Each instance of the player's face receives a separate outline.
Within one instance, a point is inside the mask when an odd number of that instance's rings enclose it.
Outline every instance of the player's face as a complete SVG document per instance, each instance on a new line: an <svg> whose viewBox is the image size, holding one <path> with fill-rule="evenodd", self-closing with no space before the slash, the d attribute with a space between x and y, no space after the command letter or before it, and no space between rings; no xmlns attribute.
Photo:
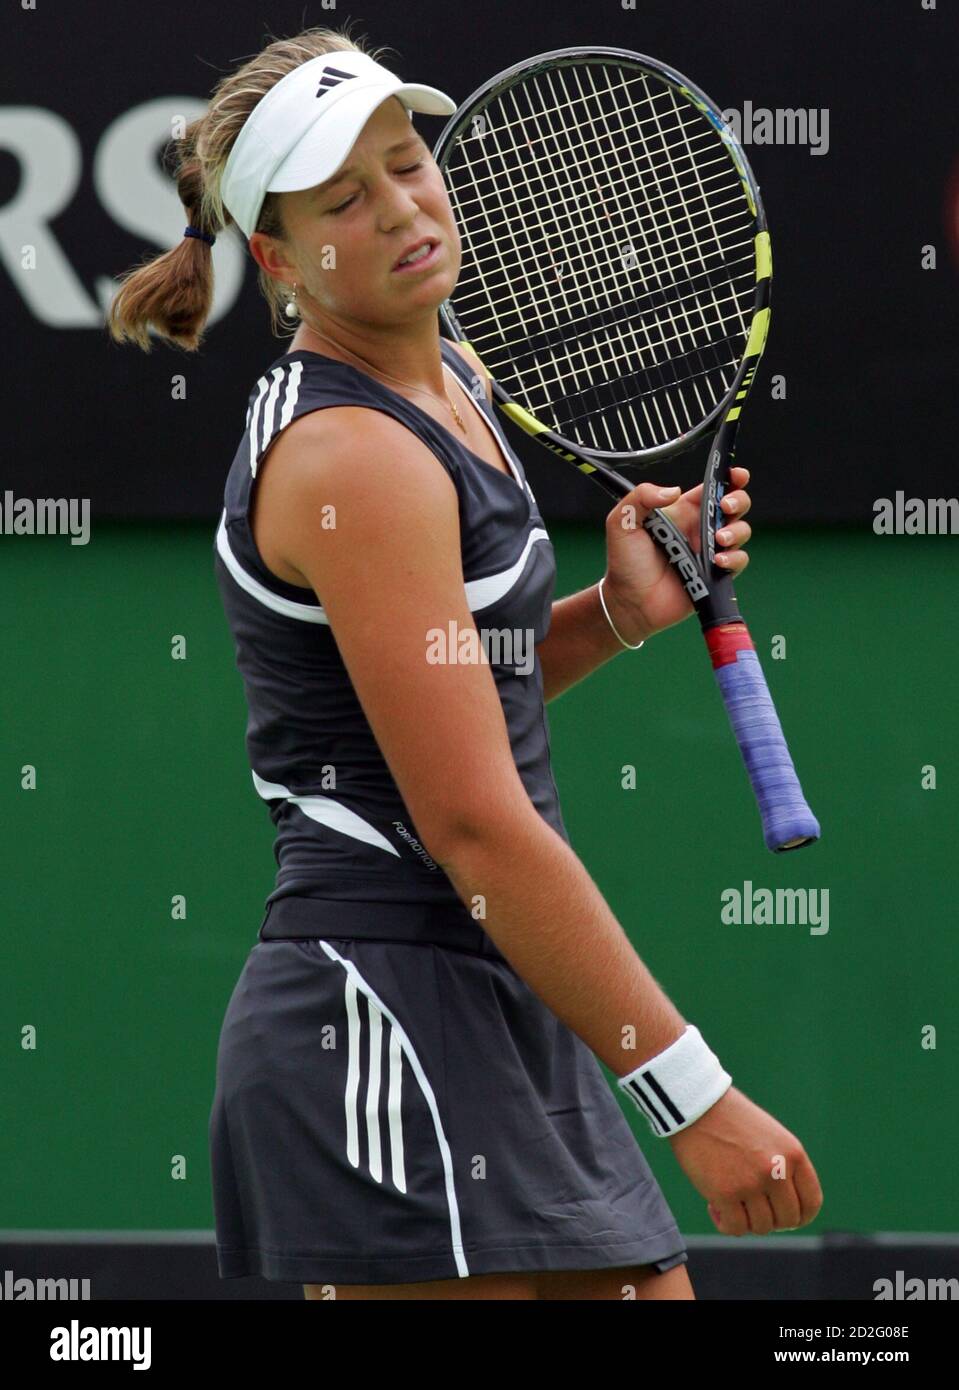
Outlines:
<svg viewBox="0 0 959 1390"><path fill-rule="evenodd" d="M282 195L282 212L289 239L287 252L296 263L297 300L312 318L368 324L394 325L433 314L454 287L460 269L461 245L443 178L428 148L398 99L389 98L375 110L343 163L354 172L308 189ZM412 244L426 238L437 244L420 265L397 269L397 262ZM314 304L319 314L309 314Z"/></svg>

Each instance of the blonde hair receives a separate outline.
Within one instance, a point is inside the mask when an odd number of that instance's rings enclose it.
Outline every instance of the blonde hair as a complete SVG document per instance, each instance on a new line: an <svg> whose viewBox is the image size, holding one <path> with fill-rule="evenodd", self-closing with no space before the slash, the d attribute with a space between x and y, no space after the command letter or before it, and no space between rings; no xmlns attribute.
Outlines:
<svg viewBox="0 0 959 1390"><path fill-rule="evenodd" d="M343 31L314 26L291 38L278 38L238 69L219 80L212 93L206 113L186 127L183 137L168 144L176 151L175 180L190 225L213 236L235 221L221 200L220 181L233 144L254 107L277 82L307 60L338 51L362 52L379 62L389 48L367 49L365 39L353 40L347 26ZM175 248L141 263L120 278L120 287L108 308L106 327L115 342L132 341L149 353L151 349L149 326L165 340L190 352L199 349L213 300L212 246L198 238L184 236ZM289 287L258 268L259 287L269 306L274 336L282 337L281 309L289 299ZM277 193L267 193L254 230L286 240Z"/></svg>

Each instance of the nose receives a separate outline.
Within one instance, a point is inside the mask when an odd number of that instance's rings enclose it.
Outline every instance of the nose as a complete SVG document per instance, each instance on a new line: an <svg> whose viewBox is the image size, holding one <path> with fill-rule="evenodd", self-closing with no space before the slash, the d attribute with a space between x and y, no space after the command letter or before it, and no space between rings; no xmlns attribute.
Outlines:
<svg viewBox="0 0 959 1390"><path fill-rule="evenodd" d="M387 177L384 181L382 191L377 195L380 203L379 224L382 230L387 231L408 225L419 213L419 205L409 191L398 182Z"/></svg>

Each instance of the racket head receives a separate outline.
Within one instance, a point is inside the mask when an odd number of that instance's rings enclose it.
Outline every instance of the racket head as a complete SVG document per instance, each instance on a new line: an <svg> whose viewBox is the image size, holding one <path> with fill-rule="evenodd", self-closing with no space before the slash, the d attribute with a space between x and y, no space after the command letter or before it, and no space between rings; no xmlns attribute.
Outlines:
<svg viewBox="0 0 959 1390"><path fill-rule="evenodd" d="M433 150L444 176L462 244L462 265L455 290L438 310L443 334L472 348L489 372L495 397L508 416L539 441L570 460L642 467L691 447L734 411L737 418L767 337L772 266L768 229L758 185L741 146L708 96L681 74L652 58L621 48L581 47L548 51L514 65L480 86L447 122Z"/></svg>

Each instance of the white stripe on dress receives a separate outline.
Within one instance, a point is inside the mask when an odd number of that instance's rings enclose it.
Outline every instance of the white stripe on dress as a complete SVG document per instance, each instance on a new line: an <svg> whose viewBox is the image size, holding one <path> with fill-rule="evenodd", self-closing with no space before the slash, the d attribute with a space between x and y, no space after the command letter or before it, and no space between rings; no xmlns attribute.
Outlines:
<svg viewBox="0 0 959 1390"><path fill-rule="evenodd" d="M251 769L254 785L258 794L265 800L283 799L298 807L306 816L339 832L380 848L400 858L398 850L373 826L343 804L323 795L294 795L282 784L267 782Z"/></svg>
<svg viewBox="0 0 959 1390"><path fill-rule="evenodd" d="M347 1154L354 1166L358 1166L359 1158L356 1148L351 1149L351 1112L355 1119L358 1084L358 1061L354 1067L355 1059L359 1057L359 1031L353 1029L353 1018L360 1018L356 1006L356 991L362 992L389 1021L392 1030L391 1049L395 1038L397 1047L405 1054L429 1109L442 1165L449 1221L451 1250L459 1277L467 1277L469 1270L463 1247L459 1212L453 1175L451 1152L444 1131L435 1095L418 1056L399 1021L360 973L355 964L341 956L327 940L320 940L319 944L330 959L338 962L346 972L345 993L349 1023L349 1050L346 1096L347 1118ZM376 1069L378 1086L379 1064L377 1047ZM397 1125L399 1121L398 1090L397 1085ZM393 1132L393 1123L391 1118L391 1137Z"/></svg>

